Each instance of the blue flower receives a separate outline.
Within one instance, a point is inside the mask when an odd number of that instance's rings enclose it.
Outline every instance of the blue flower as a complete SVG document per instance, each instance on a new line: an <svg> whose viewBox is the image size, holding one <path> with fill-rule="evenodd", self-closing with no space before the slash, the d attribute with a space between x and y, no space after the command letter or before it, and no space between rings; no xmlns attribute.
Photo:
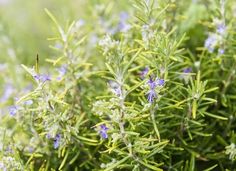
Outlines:
<svg viewBox="0 0 236 171"><path fill-rule="evenodd" d="M155 89L157 85L156 81L151 77L150 78L148 82L148 86L149 84L150 89Z"/></svg>
<svg viewBox="0 0 236 171"><path fill-rule="evenodd" d="M58 148L60 144L61 136L60 134L56 134L55 138L54 139L54 149L57 149Z"/></svg>
<svg viewBox="0 0 236 171"><path fill-rule="evenodd" d="M120 19L121 21L125 21L129 18L129 14L127 12L123 11L121 12L120 13Z"/></svg>
<svg viewBox="0 0 236 171"><path fill-rule="evenodd" d="M34 76L34 78L36 81L43 82L43 83L47 81L51 81L51 79L49 75L45 74L38 74Z"/></svg>
<svg viewBox="0 0 236 171"><path fill-rule="evenodd" d="M10 98L14 91L14 87L13 89L12 85L8 84L6 84L4 89L4 93L0 99L0 102L2 102L6 101Z"/></svg>
<svg viewBox="0 0 236 171"><path fill-rule="evenodd" d="M191 74L188 74L192 72L192 68L190 67L186 68L185 67L182 71L182 74L180 75L180 79L183 79L187 85L187 82L188 84L190 77L191 79Z"/></svg>
<svg viewBox="0 0 236 171"><path fill-rule="evenodd" d="M221 34L219 35L224 35L226 31L226 27L224 23L221 23L217 25L217 30L216 28L217 33Z"/></svg>
<svg viewBox="0 0 236 171"><path fill-rule="evenodd" d="M45 74L41 75L41 78L40 78L42 82L51 81L51 79L49 75Z"/></svg>
<svg viewBox="0 0 236 171"><path fill-rule="evenodd" d="M155 98L157 98L157 95L154 89L150 89L152 90L149 90L147 99L149 103L153 103Z"/></svg>
<svg viewBox="0 0 236 171"><path fill-rule="evenodd" d="M59 80L61 80L64 75L66 74L67 70L67 66L66 65L62 65L61 67L57 69L59 73L59 76L56 78Z"/></svg>
<svg viewBox="0 0 236 171"><path fill-rule="evenodd" d="M119 22L118 27L121 33L122 32L127 32L131 29L131 25L125 22Z"/></svg>
<svg viewBox="0 0 236 171"><path fill-rule="evenodd" d="M165 80L163 79L157 79L156 82L159 86L163 86L165 82Z"/></svg>
<svg viewBox="0 0 236 171"><path fill-rule="evenodd" d="M149 69L150 68L146 67L141 71L140 76L143 80L148 73L149 71Z"/></svg>
<svg viewBox="0 0 236 171"><path fill-rule="evenodd" d="M85 25L85 20L81 19L80 19L75 23L75 27L78 29L83 26Z"/></svg>
<svg viewBox="0 0 236 171"><path fill-rule="evenodd" d="M9 113L11 116L15 116L18 110L17 106L13 105L14 106L10 106L9 109Z"/></svg>
<svg viewBox="0 0 236 171"><path fill-rule="evenodd" d="M218 54L223 55L225 51L225 50L221 48L219 49L218 50Z"/></svg>
<svg viewBox="0 0 236 171"><path fill-rule="evenodd" d="M206 39L204 44L205 48L207 48L210 53L212 53L213 52L216 45L217 45L218 39L217 41L217 36L214 34L210 35L209 35L207 39Z"/></svg>
<svg viewBox="0 0 236 171"><path fill-rule="evenodd" d="M192 72L192 68L188 67L190 68L185 68L183 71L183 73L187 73L185 74Z"/></svg>
<svg viewBox="0 0 236 171"><path fill-rule="evenodd" d="M128 13L124 12L121 12L120 15L120 20L118 24L118 30L121 32L127 32L129 29L130 31L131 25L127 23L127 21L129 17Z"/></svg>
<svg viewBox="0 0 236 171"><path fill-rule="evenodd" d="M49 133L47 133L46 136L47 139L50 139L51 138L51 134Z"/></svg>
<svg viewBox="0 0 236 171"><path fill-rule="evenodd" d="M109 81L109 85L111 89L111 92L115 94L116 96L120 97L122 94L121 86L116 82L114 81Z"/></svg>
<svg viewBox="0 0 236 171"><path fill-rule="evenodd" d="M155 80L151 77L150 77L147 83L148 83L150 89L147 94L148 94L147 101L148 99L149 103L153 103L155 98L157 98L157 95L155 89L157 86L164 86L165 80L163 79L156 78Z"/></svg>
<svg viewBox="0 0 236 171"><path fill-rule="evenodd" d="M28 106L29 106L33 104L33 100L28 100L23 103Z"/></svg>
<svg viewBox="0 0 236 171"><path fill-rule="evenodd" d="M102 138L107 139L108 137L107 131L108 129L105 124L101 124L103 125L100 125L100 129L99 134L100 134Z"/></svg>

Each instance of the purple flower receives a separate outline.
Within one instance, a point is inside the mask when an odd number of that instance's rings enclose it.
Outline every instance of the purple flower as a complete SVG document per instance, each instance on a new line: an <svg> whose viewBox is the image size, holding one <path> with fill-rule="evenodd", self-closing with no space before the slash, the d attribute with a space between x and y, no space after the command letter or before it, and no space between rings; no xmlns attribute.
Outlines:
<svg viewBox="0 0 236 171"><path fill-rule="evenodd" d="M49 75L44 74L40 76L42 77L40 78L42 82L51 81L51 79Z"/></svg>
<svg viewBox="0 0 236 171"><path fill-rule="evenodd" d="M183 79L185 82L187 84L189 80L191 77L191 76L192 75L188 74L192 72L192 68L190 67L186 68L185 69L184 67L183 72L180 76L180 79Z"/></svg>
<svg viewBox="0 0 236 171"><path fill-rule="evenodd" d="M4 93L0 99L0 102L4 102L4 101L8 100L13 93L14 92L14 88L11 86L13 85L7 84L6 83Z"/></svg>
<svg viewBox="0 0 236 171"><path fill-rule="evenodd" d="M62 75L62 76L66 74L67 70L67 69L66 65L64 65L59 68L58 69L59 74Z"/></svg>
<svg viewBox="0 0 236 171"><path fill-rule="evenodd" d="M78 29L83 26L85 25L85 21L83 19L79 19L75 24L75 27Z"/></svg>
<svg viewBox="0 0 236 171"><path fill-rule="evenodd" d="M17 106L13 105L14 106L10 106L9 109L9 113L11 116L15 116L18 110Z"/></svg>
<svg viewBox="0 0 236 171"><path fill-rule="evenodd" d="M47 139L50 139L51 138L51 134L49 133L47 133L46 136Z"/></svg>
<svg viewBox="0 0 236 171"><path fill-rule="evenodd" d="M149 71L149 69L150 68L146 67L141 71L140 76L143 80L148 73Z"/></svg>
<svg viewBox="0 0 236 171"><path fill-rule="evenodd" d="M121 96L122 92L120 85L116 82L114 81L109 81L109 84L112 92L117 96Z"/></svg>
<svg viewBox="0 0 236 171"><path fill-rule="evenodd" d="M217 43L217 36L214 34L211 35L210 34L206 40L205 41L205 45L204 43L205 49L206 47L211 54L213 52L215 47Z"/></svg>
<svg viewBox="0 0 236 171"><path fill-rule="evenodd" d="M149 103L153 103L155 98L157 97L157 95L154 89L151 89L148 93L148 97L147 98Z"/></svg>
<svg viewBox="0 0 236 171"><path fill-rule="evenodd" d="M108 129L105 124L101 124L103 125L100 125L100 129L99 134L100 134L102 138L107 139L108 137L107 131Z"/></svg>
<svg viewBox="0 0 236 171"><path fill-rule="evenodd" d="M118 30L119 28L120 32L124 32L124 33L129 31L131 29L131 25L125 22L119 22L118 26Z"/></svg>
<svg viewBox="0 0 236 171"><path fill-rule="evenodd" d="M33 104L33 100L28 100L23 103L28 106L29 106Z"/></svg>
<svg viewBox="0 0 236 171"><path fill-rule="evenodd" d="M221 34L219 35L224 35L226 31L226 27L224 23L221 23L217 25L217 30L216 28L217 33Z"/></svg>
<svg viewBox="0 0 236 171"><path fill-rule="evenodd" d="M38 74L34 76L34 79L40 82L44 82L43 83L47 81L51 81L51 79L49 75L45 74Z"/></svg>
<svg viewBox="0 0 236 171"><path fill-rule="evenodd" d="M148 94L147 100L148 98L149 103L153 103L155 98L157 98L157 93L156 95L155 88L158 86L163 86L165 82L165 81L166 80L157 78L154 80L151 76L149 80L148 79L148 84L150 89L147 94Z"/></svg>
<svg viewBox="0 0 236 171"><path fill-rule="evenodd" d="M190 68L185 68L183 71L183 73L187 74L188 73L192 72L192 68L188 67Z"/></svg>
<svg viewBox="0 0 236 171"><path fill-rule="evenodd" d="M165 82L164 79L157 79L156 82L159 86L163 86Z"/></svg>
<svg viewBox="0 0 236 171"><path fill-rule="evenodd" d="M158 86L163 86L165 82L165 81L166 80L157 78L154 80L151 76L148 82L150 89L154 89Z"/></svg>
<svg viewBox="0 0 236 171"><path fill-rule="evenodd" d="M151 77L150 78L148 82L148 86L149 84L150 89L155 89L157 85L156 81Z"/></svg>
<svg viewBox="0 0 236 171"><path fill-rule="evenodd" d="M219 49L218 50L218 54L223 55L225 51L225 50L221 48Z"/></svg>
<svg viewBox="0 0 236 171"><path fill-rule="evenodd" d="M55 138L54 139L54 149L57 149L58 148L60 144L61 136L60 134L56 134Z"/></svg>
<svg viewBox="0 0 236 171"><path fill-rule="evenodd" d="M120 13L120 21L125 21L129 18L129 14L127 12L123 11L121 12Z"/></svg>
<svg viewBox="0 0 236 171"><path fill-rule="evenodd" d="M66 65L62 65L61 67L57 69L59 73L59 76L56 78L59 80L61 80L64 75L66 74L67 70L67 66Z"/></svg>
<svg viewBox="0 0 236 171"><path fill-rule="evenodd" d="M40 81L40 75L38 74L33 76L35 80Z"/></svg>
<svg viewBox="0 0 236 171"><path fill-rule="evenodd" d="M118 30L121 32L127 32L131 27L131 25L127 23L127 20L129 17L128 13L124 12L121 12L120 15L120 20L118 26Z"/></svg>

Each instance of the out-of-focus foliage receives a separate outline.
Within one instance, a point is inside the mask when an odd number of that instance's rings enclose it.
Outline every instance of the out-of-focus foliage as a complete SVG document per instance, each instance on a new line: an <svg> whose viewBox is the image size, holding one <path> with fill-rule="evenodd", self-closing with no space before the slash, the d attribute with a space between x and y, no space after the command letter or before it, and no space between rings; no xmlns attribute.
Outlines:
<svg viewBox="0 0 236 171"><path fill-rule="evenodd" d="M187 171L234 170L236 166L236 137L235 133L236 117L236 82L235 78L236 62L236 41L235 37L236 19L236 3L232 0L219 0L215 1L205 0L123 0L119 1L101 0L80 0L70 1L62 0L40 1L0 0L0 137L0 170L82 170L130 170L134 171L153 170L178 170Z"/></svg>

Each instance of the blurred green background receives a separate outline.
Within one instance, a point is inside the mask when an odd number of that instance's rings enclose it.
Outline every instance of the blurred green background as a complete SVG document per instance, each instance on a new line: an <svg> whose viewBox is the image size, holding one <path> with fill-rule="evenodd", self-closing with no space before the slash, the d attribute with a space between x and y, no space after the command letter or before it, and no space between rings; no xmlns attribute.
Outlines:
<svg viewBox="0 0 236 171"><path fill-rule="evenodd" d="M43 9L47 8L55 15L62 24L69 21L78 19L83 17L84 12L82 7L85 5L86 1L80 1L52 0L49 1L45 0L40 1L22 0L0 0L0 8L1 48L1 52L7 51L5 53L1 53L0 56L1 63L8 59L6 55L14 57L12 50L14 50L17 62L18 61L21 63L31 64L34 60L37 53L38 53L42 59L50 57L49 43L47 40L48 37L53 34L51 26L53 24ZM9 45L13 49L9 51Z"/></svg>

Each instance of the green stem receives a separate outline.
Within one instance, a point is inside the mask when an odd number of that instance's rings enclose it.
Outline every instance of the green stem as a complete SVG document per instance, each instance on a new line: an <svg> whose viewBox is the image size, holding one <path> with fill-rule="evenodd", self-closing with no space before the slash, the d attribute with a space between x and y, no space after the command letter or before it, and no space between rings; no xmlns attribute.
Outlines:
<svg viewBox="0 0 236 171"><path fill-rule="evenodd" d="M160 136L160 135L155 119L155 114L153 106L152 107L150 111L151 117L151 118L154 128L154 130L157 136L159 143L161 141Z"/></svg>

